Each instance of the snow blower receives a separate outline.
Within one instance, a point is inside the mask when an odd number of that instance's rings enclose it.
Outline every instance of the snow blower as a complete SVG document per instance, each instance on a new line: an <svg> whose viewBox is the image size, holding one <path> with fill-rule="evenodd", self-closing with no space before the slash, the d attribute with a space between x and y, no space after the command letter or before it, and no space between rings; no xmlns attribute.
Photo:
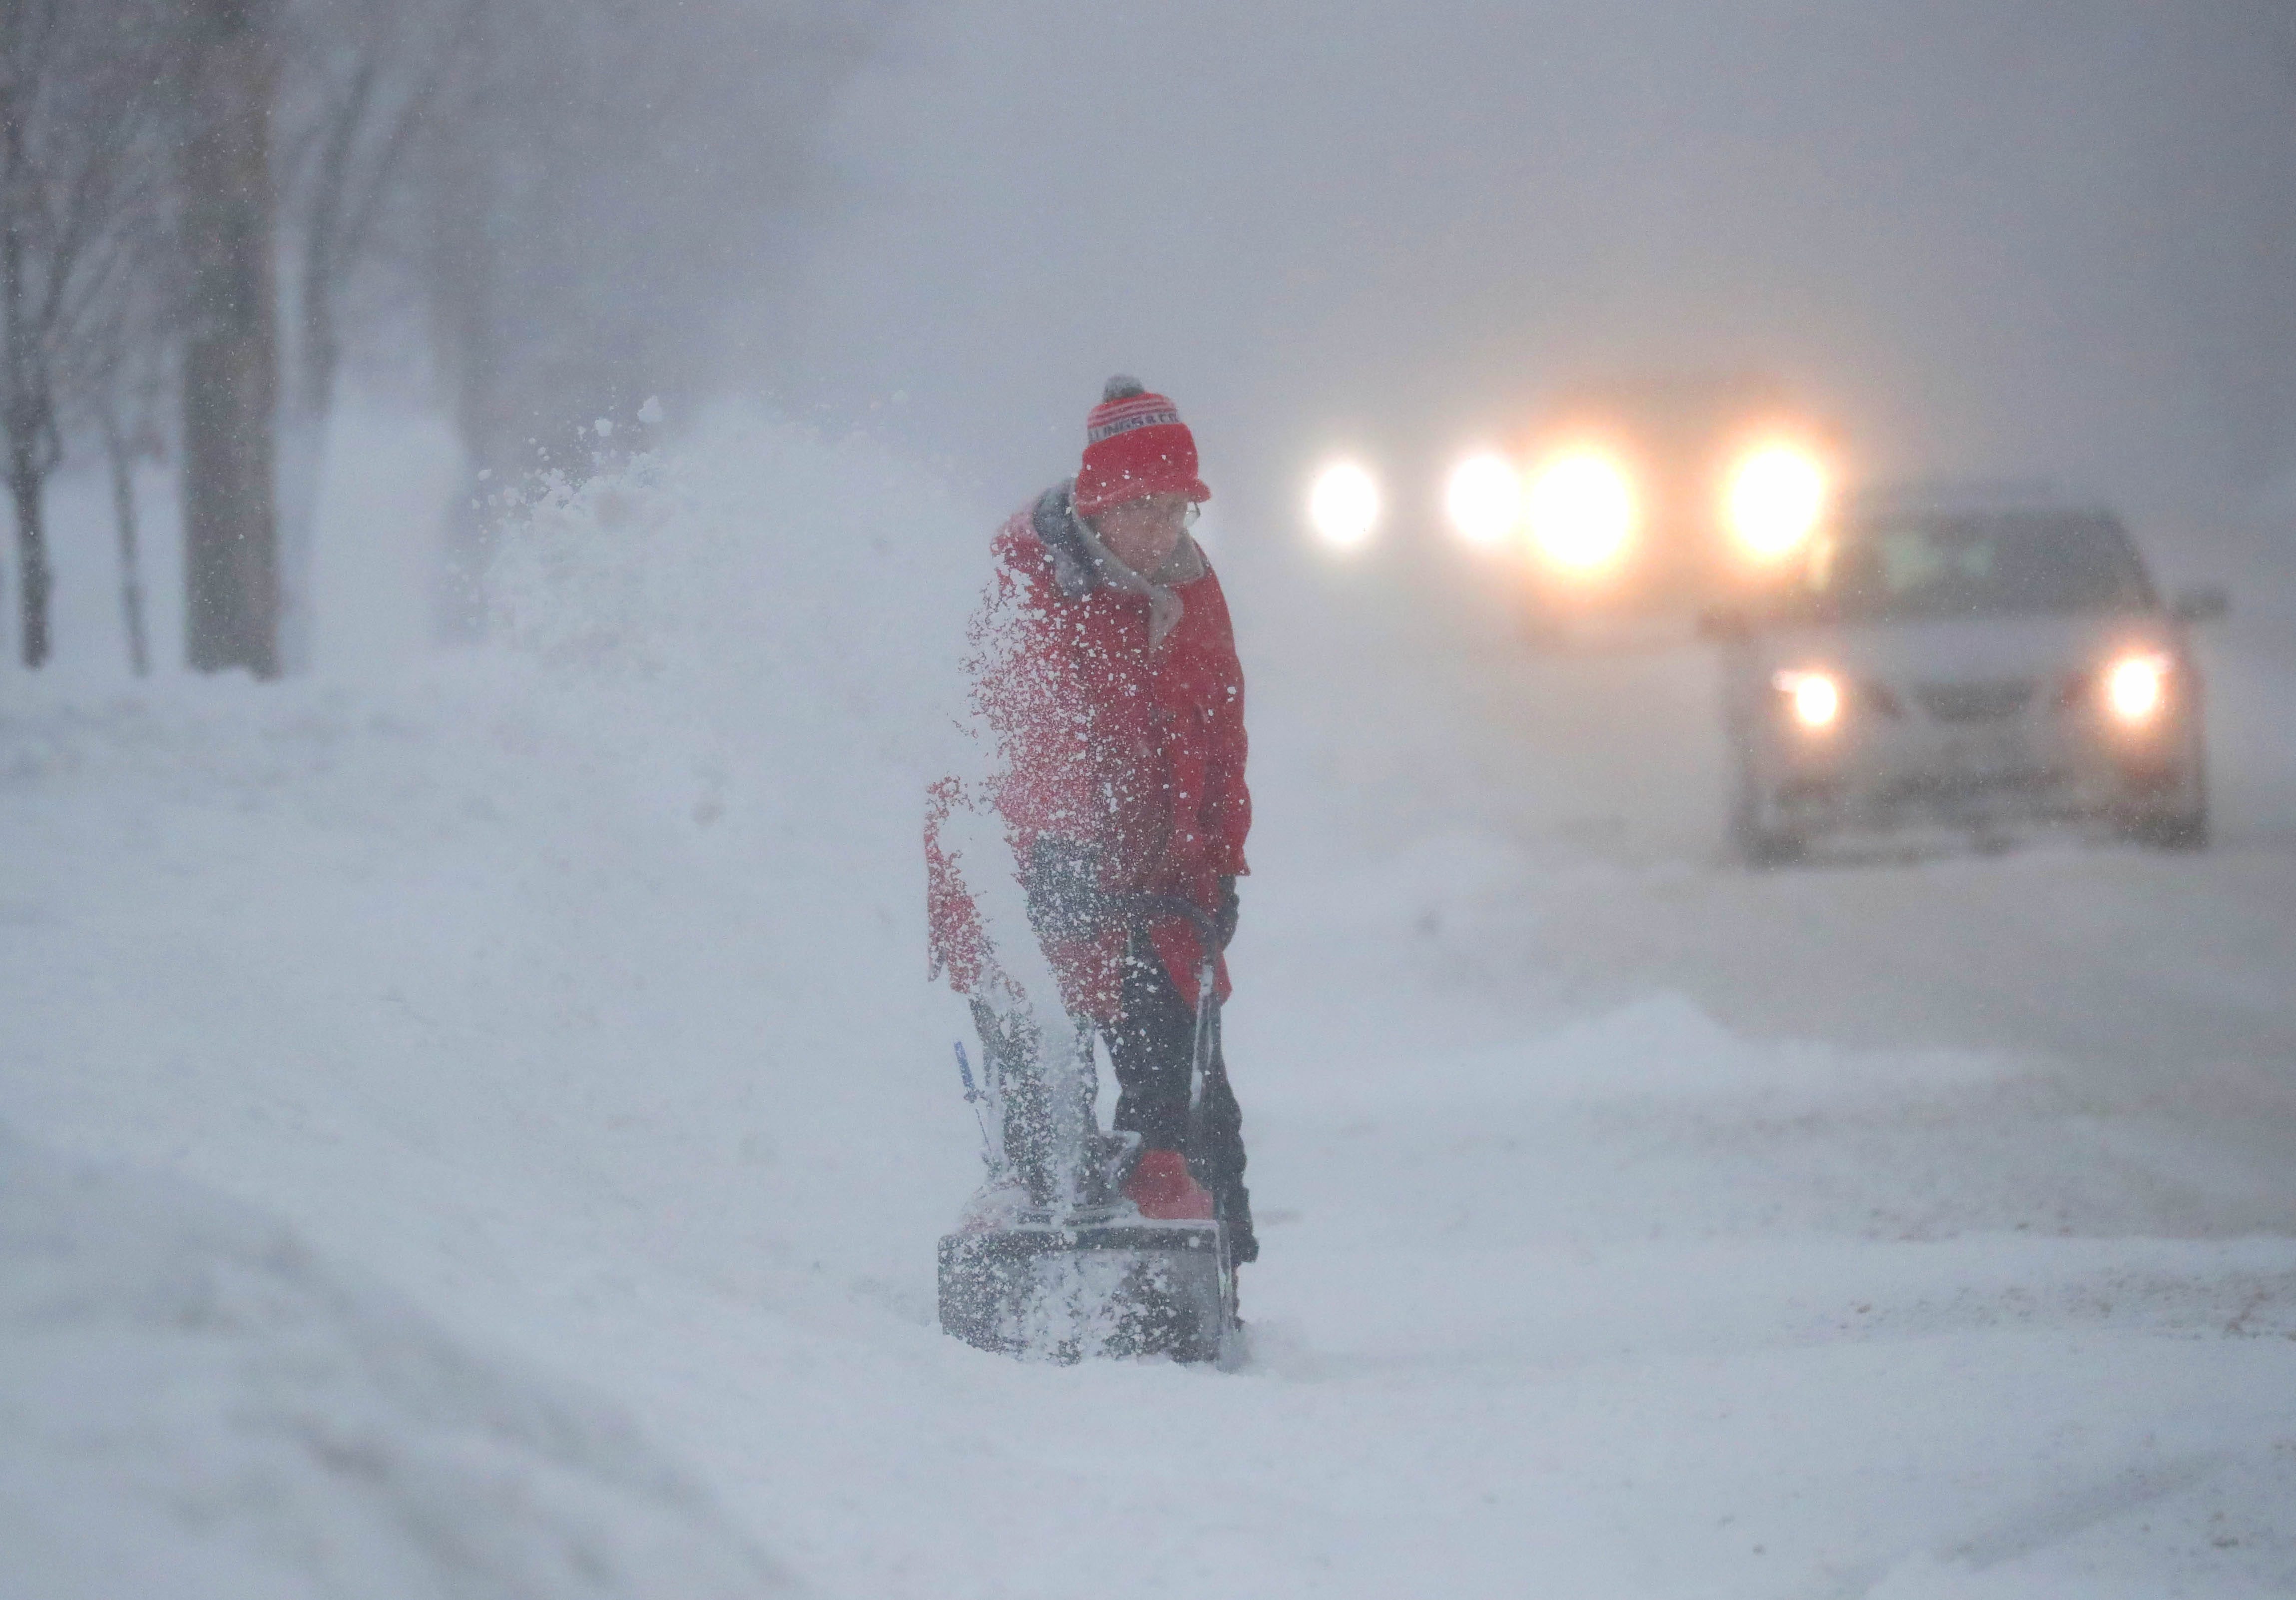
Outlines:
<svg viewBox="0 0 2296 1600"><path fill-rule="evenodd" d="M1101 1132L1086 1095L1066 1097L1032 1031L1022 1041L987 1022L981 1081L977 1087L961 1043L956 1054L968 1100L988 1112L982 1128L991 1191L1009 1194L1012 1202L991 1214L972 1216L939 1243L939 1313L943 1331L984 1350L1066 1363L1097 1357L1166 1356L1186 1363L1218 1360L1237 1326L1234 1267L1225 1222L1144 1219L1122 1191L1140 1154L1137 1134ZM1201 951L1188 1114L1191 1149L1199 1149L1207 1075L1217 1068L1218 942L1211 917L1187 901L1158 898L1135 902L1134 914L1183 915L1196 926ZM1014 1125L1037 1127L1048 1159L1033 1161L1009 1149ZM1094 1071L1086 1033L1078 1075Z"/></svg>

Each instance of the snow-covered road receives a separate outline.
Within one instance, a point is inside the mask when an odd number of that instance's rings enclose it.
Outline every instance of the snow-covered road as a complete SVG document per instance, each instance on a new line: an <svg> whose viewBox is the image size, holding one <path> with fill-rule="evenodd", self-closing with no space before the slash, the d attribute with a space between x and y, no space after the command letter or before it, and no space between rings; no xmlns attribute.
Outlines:
<svg viewBox="0 0 2296 1600"><path fill-rule="evenodd" d="M2296 1587L2296 746L2273 715L2296 682L2269 618L2214 644L2224 845L2194 860L2045 841L1997 858L1870 859L1753 877L1721 862L1708 666L1693 650L1535 659L1495 628L1331 588L1271 598L1283 563L1227 562L1253 685L1258 832L1229 1028L1267 1256L1243 1280L1254 1356L1242 1372L1016 1366L957 1347L931 1328L931 1247L979 1170L946 1052L963 1010L922 983L914 785L932 760L917 687L979 557L969 520L939 508L931 553L890 540L931 492L866 451L829 451L769 430L545 513L512 577L509 644L394 686L177 685L137 696L62 693L0 711L0 1124L51 1147L178 1174L283 1218L324 1256L394 1286L504 1373L552 1373L619 1408L715 1501L675 1500L718 1574L730 1524L818 1594L951 1597L1074 1595L2234 1596ZM360 1588L308 1541L252 1542L275 1593L680 1592L651 1530L583 1567L459 1569L453 1538ZM51 1407L41 1432L0 1436L0 1595L96 1594L122 1554L11 1540L42 1506L26 1474L78 1448ZM72 1456L160 1558L195 1560L246 1506L185 1502L165 1473ZM0 1415L20 1415L54 1369L0 1296ZM482 1516L571 1470L503 1449ZM357 1489L357 1456L313 1447L299 1471ZM642 1515L599 1489L601 1522Z"/></svg>

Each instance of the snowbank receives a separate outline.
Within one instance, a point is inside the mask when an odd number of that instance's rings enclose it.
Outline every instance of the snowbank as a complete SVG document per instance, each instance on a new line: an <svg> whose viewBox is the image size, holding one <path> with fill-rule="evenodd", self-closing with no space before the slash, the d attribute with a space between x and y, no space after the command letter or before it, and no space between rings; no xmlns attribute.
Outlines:
<svg viewBox="0 0 2296 1600"><path fill-rule="evenodd" d="M180 1181L58 1156L0 1130L0 1592L53 1600L122 1596L749 1596L785 1591L785 1582L698 1486L664 1462L616 1408L464 1346L402 1301L327 1264L276 1220Z"/></svg>

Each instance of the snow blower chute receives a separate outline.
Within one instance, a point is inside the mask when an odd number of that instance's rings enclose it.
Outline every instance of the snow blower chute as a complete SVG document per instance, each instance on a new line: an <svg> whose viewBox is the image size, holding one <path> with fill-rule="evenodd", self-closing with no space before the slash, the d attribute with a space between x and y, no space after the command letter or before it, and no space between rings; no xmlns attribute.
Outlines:
<svg viewBox="0 0 2296 1600"><path fill-rule="evenodd" d="M1218 1360L1236 1326L1234 1265L1225 1222L1144 1219L1122 1191L1140 1153L1137 1134L1102 1132L1092 1109L1092 1034L1080 1030L1077 1054L1058 1062L1027 1022L996 1018L977 1004L984 1046L981 1082L976 1087L962 1044L956 1053L968 1099L987 1109L983 1129L990 1193L1009 1201L940 1239L939 1250L939 1317L943 1331L984 1350L1061 1361L1159 1354L1188 1363ZM1218 936L1211 918L1190 902L1159 898L1134 902L1134 915L1183 915L1197 928L1200 952L1188 1116L1189 1147L1198 1151L1208 1074L1218 1070Z"/></svg>

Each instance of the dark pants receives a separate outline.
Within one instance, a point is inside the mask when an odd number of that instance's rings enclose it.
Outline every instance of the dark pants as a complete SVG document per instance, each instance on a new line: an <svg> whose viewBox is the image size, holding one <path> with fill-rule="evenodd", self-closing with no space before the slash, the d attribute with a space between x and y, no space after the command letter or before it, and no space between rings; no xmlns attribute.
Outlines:
<svg viewBox="0 0 2296 1600"><path fill-rule="evenodd" d="M1258 1251L1244 1179L1246 1159L1241 1131L1241 1113L1226 1070L1216 1014L1201 1104L1192 1136L1189 1110L1195 1026L1195 1011L1185 1003L1159 957L1144 949L1126 959L1121 985L1122 1020L1104 1031L1120 1094L1112 1127L1139 1133L1145 1149L1182 1151L1192 1172L1214 1198L1218 1215L1227 1226L1237 1261L1256 1260Z"/></svg>

